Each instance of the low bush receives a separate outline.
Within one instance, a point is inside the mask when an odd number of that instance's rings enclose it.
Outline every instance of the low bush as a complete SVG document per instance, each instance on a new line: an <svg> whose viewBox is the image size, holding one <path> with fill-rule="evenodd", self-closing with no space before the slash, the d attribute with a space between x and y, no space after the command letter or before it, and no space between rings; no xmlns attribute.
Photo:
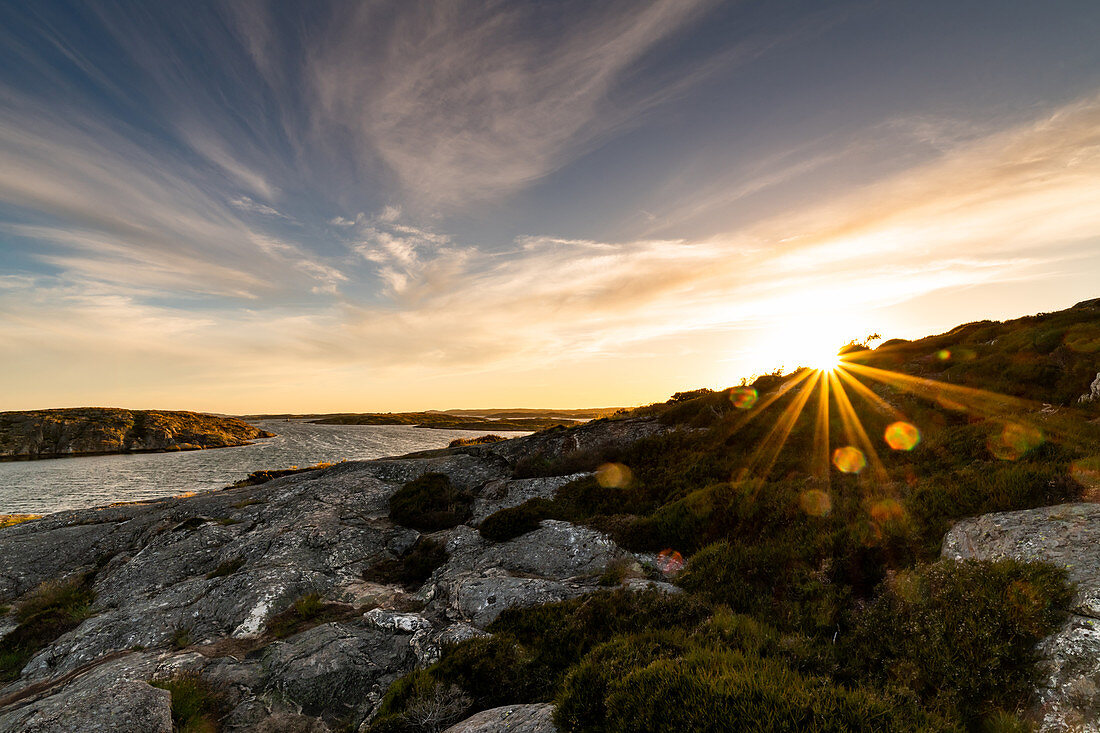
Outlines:
<svg viewBox="0 0 1100 733"><path fill-rule="evenodd" d="M666 630L625 637L618 637L595 648L573 667L564 681L557 699L556 720L564 731L603 731L607 725L606 696L615 682L629 673L658 659L677 658L687 650L689 644L683 632Z"/></svg>
<svg viewBox="0 0 1100 733"><path fill-rule="evenodd" d="M518 506L502 509L487 517L478 527L481 536L494 542L504 542L539 528L541 520L559 517L558 509L552 501L542 498L534 498Z"/></svg>
<svg viewBox="0 0 1100 733"><path fill-rule="evenodd" d="M151 680L149 684L171 692L171 711L174 730L180 733L215 733L221 730L221 719L227 711L228 705L223 695L219 692L196 671L180 671L165 679Z"/></svg>
<svg viewBox="0 0 1100 733"><path fill-rule="evenodd" d="M424 583L436 569L446 563L448 554L443 543L422 536L407 554L401 558L384 560L374 564L364 574L364 578L376 582L401 585L407 590L414 590Z"/></svg>
<svg viewBox="0 0 1100 733"><path fill-rule="evenodd" d="M909 701L868 689L843 687L823 678L802 675L778 659L765 659L735 651L696 648L677 659L638 660L642 663L621 677L609 680L605 701L606 711L602 725L576 724L558 712L558 722L567 731L603 731L639 733L721 733L746 730L780 733L796 731L811 733L843 733L851 731L945 732L958 729L944 721L928 717ZM562 700L564 709L570 710L570 699Z"/></svg>
<svg viewBox="0 0 1100 733"><path fill-rule="evenodd" d="M621 585L625 579L634 573L635 563L632 559L624 558L619 558L609 563L599 577L597 581L599 585L607 587L615 587Z"/></svg>
<svg viewBox="0 0 1100 733"><path fill-rule="evenodd" d="M470 494L455 488L446 474L430 473L403 485L389 500L390 516L397 523L423 531L436 531L449 528L462 523L468 519L473 498Z"/></svg>
<svg viewBox="0 0 1100 733"><path fill-rule="evenodd" d="M417 670L405 676L393 684L379 713L369 728L372 733L437 733L464 718L471 705L471 700L457 686L440 683L424 670Z"/></svg>
<svg viewBox="0 0 1100 733"><path fill-rule="evenodd" d="M867 679L883 679L912 690L925 702L970 722L1003 709L1013 709L1025 697L1035 680L1036 643L1059 627L1073 596L1065 581L1065 571L1052 565L1005 560L989 562L943 560L900 573L884 584L872 602L855 616L853 632L845 644L845 654L855 675Z"/></svg>
<svg viewBox="0 0 1100 733"><path fill-rule="evenodd" d="M850 602L850 590L845 586L831 582L827 575L813 566L813 558L798 552L801 548L785 543L745 545L723 541L709 546L694 555L676 581L682 588L699 594L711 602L725 605L736 612L767 618L781 628L812 631L833 627Z"/></svg>

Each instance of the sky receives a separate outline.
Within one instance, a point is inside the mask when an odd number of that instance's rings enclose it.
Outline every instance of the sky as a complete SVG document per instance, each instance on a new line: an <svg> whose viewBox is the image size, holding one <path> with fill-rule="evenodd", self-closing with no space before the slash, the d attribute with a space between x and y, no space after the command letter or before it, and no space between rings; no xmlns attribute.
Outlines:
<svg viewBox="0 0 1100 733"><path fill-rule="evenodd" d="M78 2L0 0L0 410L93 405L247 413L637 405L661 400L678 390L726 387L777 368L792 369L867 334L916 339L967 322L1058 310L1100 294L1100 4L1092 0L756 1L661 0L261 2Z"/></svg>

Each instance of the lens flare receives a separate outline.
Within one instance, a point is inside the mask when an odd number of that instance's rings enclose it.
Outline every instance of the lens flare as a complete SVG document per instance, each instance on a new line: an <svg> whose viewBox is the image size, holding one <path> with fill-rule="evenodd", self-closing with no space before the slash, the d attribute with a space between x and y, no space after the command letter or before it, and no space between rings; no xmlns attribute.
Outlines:
<svg viewBox="0 0 1100 733"><path fill-rule="evenodd" d="M832 458L833 464L841 471L845 473L858 473L864 469L867 463L866 458L862 451L852 446L845 446L834 450Z"/></svg>
<svg viewBox="0 0 1100 733"><path fill-rule="evenodd" d="M992 437L987 441L987 446L992 454L1000 460L1016 460L1031 450L1041 445L1044 441L1043 432L1038 428L1018 423L1008 422L1000 434Z"/></svg>
<svg viewBox="0 0 1100 733"><path fill-rule="evenodd" d="M684 560L681 554L677 551L670 549L665 549L658 554L657 563L658 569L665 575L674 575L680 571L684 565Z"/></svg>
<svg viewBox="0 0 1100 733"><path fill-rule="evenodd" d="M916 447L921 440L921 434L918 428L908 422L898 421L889 425L885 430L885 440L892 449L908 451Z"/></svg>
<svg viewBox="0 0 1100 733"><path fill-rule="evenodd" d="M870 509L870 513L873 520L880 525L887 523L904 519L906 515L905 509L900 502L894 499L884 499L875 503Z"/></svg>
<svg viewBox="0 0 1100 733"><path fill-rule="evenodd" d="M807 514L813 516L825 516L831 512L831 499L828 493L824 491L814 489L802 492L799 497L799 503L803 511Z"/></svg>
<svg viewBox="0 0 1100 733"><path fill-rule="evenodd" d="M755 388L747 386L733 388L730 392L730 398L735 407L742 409L751 409L756 403L758 398L758 394Z"/></svg>
<svg viewBox="0 0 1100 733"><path fill-rule="evenodd" d="M1078 483L1082 484L1090 494L1095 494L1100 491L1100 456L1094 456L1082 459L1073 462L1070 467L1070 474Z"/></svg>
<svg viewBox="0 0 1100 733"><path fill-rule="evenodd" d="M950 350L946 349L942 349L936 352L936 357L942 361L946 361L950 359L952 355Z"/></svg>
<svg viewBox="0 0 1100 733"><path fill-rule="evenodd" d="M628 486L633 478L632 473L628 467L622 464L616 463L607 463L598 467L596 471L596 478L601 487L606 488L622 488Z"/></svg>

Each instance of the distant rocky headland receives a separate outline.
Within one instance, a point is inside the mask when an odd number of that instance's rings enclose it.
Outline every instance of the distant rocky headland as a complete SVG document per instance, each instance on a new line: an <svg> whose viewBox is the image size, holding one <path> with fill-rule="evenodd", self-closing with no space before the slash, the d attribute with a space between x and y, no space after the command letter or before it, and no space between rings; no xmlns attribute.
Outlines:
<svg viewBox="0 0 1100 733"><path fill-rule="evenodd" d="M611 416L621 408L593 408L568 410L554 409L515 409L426 411L395 413L350 413L295 415L259 415L250 417L261 419L304 419L315 424L344 425L408 425L421 428L456 430L537 431L561 425L569 426L590 420Z"/></svg>
<svg viewBox="0 0 1100 733"><path fill-rule="evenodd" d="M19 460L118 453L179 451L247 445L251 440L274 436L237 418L182 411L132 410L113 408L64 408L43 410L0 412L0 460Z"/></svg>

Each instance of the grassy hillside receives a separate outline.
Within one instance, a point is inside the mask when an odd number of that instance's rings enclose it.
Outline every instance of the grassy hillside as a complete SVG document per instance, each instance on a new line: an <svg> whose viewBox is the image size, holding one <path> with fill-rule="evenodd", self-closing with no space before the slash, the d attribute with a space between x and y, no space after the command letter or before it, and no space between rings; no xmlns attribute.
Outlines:
<svg viewBox="0 0 1100 733"><path fill-rule="evenodd" d="M1077 403L1100 369L1100 301L1063 311L1010 321L972 323L917 342L888 341L874 351L852 345L834 373L804 370L721 391L699 390L610 419L647 415L682 429L605 452L526 456L516 467L516 476L549 476L588 470L596 474L563 487L552 501L538 499L493 515L482 526L482 535L498 541L532 530L540 519L558 518L602 528L628 549L655 553L651 568L608 568L608 585L637 574L670 579L686 592L680 597L613 592L500 616L492 636L449 648L441 662L394 685L374 730L417 730L414 712L451 694L475 707L555 699L558 723L566 731L907 730L1024 731L1028 691L1034 679L1034 643L1059 625L1071 597L1061 569L1040 564L939 561L942 536L955 520L979 514L1079 500L1095 490L1100 472L1100 403Z"/></svg>

